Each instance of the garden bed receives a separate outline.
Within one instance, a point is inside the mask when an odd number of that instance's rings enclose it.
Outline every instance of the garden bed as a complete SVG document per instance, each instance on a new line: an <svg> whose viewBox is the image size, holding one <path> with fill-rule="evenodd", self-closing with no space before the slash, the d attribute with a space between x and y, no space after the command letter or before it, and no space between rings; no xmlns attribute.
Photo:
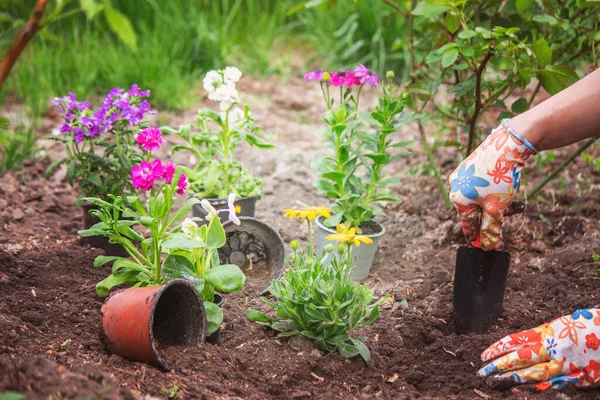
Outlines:
<svg viewBox="0 0 600 400"><path fill-rule="evenodd" d="M392 292L392 300L384 304L380 319L357 334L367 336L372 359L368 367L359 357L347 361L337 353L325 354L309 343L298 339L276 338L272 332L246 320L246 309L262 307L251 274L245 291L226 295L221 346L203 344L169 356L173 361L173 371L164 373L146 364L132 362L105 352L99 333L101 299L96 294L94 284L108 275L109 267L94 269L91 264L100 251L82 246L76 235L81 223L81 210L74 206L75 194L60 177L47 181L43 177L44 164L31 164L22 175L5 174L0 177L0 392L9 390L29 393L31 398L124 398L167 397L170 390L180 398L317 399L358 398L548 398L548 394L540 394L523 387L505 391L495 391L474 375L480 366L479 355L487 346L504 335L545 322L581 307L600 307L600 281L590 263L592 254L599 252L600 234L600 178L590 175L585 187L575 175L585 166L581 160L571 165L564 177L574 190L547 190L548 199L529 205L525 215L509 218L503 233L513 258L505 298L505 309L497 325L485 334L457 335L452 316L452 285L456 248L463 240L453 211L445 209L435 190L434 178L404 174L396 192L407 200L401 205L388 207L384 222L388 233L382 239L369 282L377 297ZM299 96L307 88L301 84L286 86L286 95L268 83L257 92L272 97L276 104L266 104L259 95L253 100L260 105L254 115L267 132L288 132L275 138L276 151L255 153L250 148L241 149L265 184L264 198L257 204L257 216L278 229L286 242L298 236L297 225L281 218L281 211L292 205L281 199L297 199L312 205L322 205L311 186L312 172L305 166L320 152L319 141L311 136L315 121L306 121L302 110L316 106L317 91ZM567 399L598 398L599 391L564 390ZM394 163L392 174L425 160L417 156ZM440 159L453 160L451 150L438 153ZM532 171L525 178L531 181L542 173ZM408 137L414 134L407 127L401 135ZM451 170L453 161L444 164L444 172Z"/></svg>

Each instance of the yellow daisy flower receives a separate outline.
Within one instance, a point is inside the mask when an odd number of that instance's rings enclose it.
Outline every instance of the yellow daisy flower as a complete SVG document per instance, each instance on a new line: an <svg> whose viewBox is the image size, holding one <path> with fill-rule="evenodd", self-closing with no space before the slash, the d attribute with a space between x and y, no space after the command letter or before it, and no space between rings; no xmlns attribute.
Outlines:
<svg viewBox="0 0 600 400"><path fill-rule="evenodd" d="M348 228L343 224L339 224L336 228L337 234L331 234L326 237L327 240L341 242L347 244L353 244L358 247L360 246L361 242L364 243L369 244L374 241L366 236L360 235L356 235L356 230L354 227Z"/></svg>
<svg viewBox="0 0 600 400"><path fill-rule="evenodd" d="M331 216L330 211L327 207L304 207L300 210L294 209L288 209L284 210L284 216L290 218L290 220L295 218L302 219L307 219L312 222L317 216L321 216L325 218L329 218Z"/></svg>

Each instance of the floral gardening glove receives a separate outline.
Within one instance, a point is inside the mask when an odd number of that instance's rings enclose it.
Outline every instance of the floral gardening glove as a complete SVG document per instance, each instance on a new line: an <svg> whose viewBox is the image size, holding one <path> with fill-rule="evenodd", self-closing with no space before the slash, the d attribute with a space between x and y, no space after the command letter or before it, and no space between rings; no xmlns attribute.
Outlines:
<svg viewBox="0 0 600 400"><path fill-rule="evenodd" d="M483 352L481 357L483 362L493 361L479 370L478 375L484 377L491 376L491 380L500 383L504 382L510 384L537 383L536 388L540 390L551 388L563 388L568 382L582 388L600 386L600 309L579 309L572 314L558 318L551 322L532 329L509 335L495 343Z"/></svg>
<svg viewBox="0 0 600 400"><path fill-rule="evenodd" d="M457 210L465 237L473 246L489 250L497 248L501 233L501 227L503 219L519 186L522 170L528 157L536 152L532 145L513 131L506 120L488 136L488 137L469 157L465 159L449 177L451 187L449 196Z"/></svg>

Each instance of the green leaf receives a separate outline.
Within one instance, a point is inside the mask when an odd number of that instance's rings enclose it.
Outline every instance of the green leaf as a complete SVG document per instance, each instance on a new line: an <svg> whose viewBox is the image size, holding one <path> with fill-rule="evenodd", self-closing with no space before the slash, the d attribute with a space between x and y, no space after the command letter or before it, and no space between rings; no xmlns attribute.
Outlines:
<svg viewBox="0 0 600 400"><path fill-rule="evenodd" d="M261 312L257 310L252 309L248 309L246 313L247 317L250 321L255 322L261 324L269 324L271 323L275 320L265 315Z"/></svg>
<svg viewBox="0 0 600 400"><path fill-rule="evenodd" d="M350 358L354 357L359 354L360 354L360 352L356 346L352 345L342 342L337 342L336 345L339 352L342 356L346 358Z"/></svg>
<svg viewBox="0 0 600 400"><path fill-rule="evenodd" d="M198 248L206 248L206 245L201 241L188 238L181 234L174 234L169 238L161 243L162 248L167 250L174 249L181 249L186 250Z"/></svg>
<svg viewBox="0 0 600 400"><path fill-rule="evenodd" d="M104 6L104 15L111 31L113 31L119 38L123 42L133 51L137 51L137 35L129 19L124 14L109 6Z"/></svg>
<svg viewBox="0 0 600 400"><path fill-rule="evenodd" d="M535 0L516 0L516 8L519 13L521 13L528 8L533 4Z"/></svg>
<svg viewBox="0 0 600 400"><path fill-rule="evenodd" d="M99 4L94 0L79 0L81 8L86 15L88 21L92 20L104 7L104 5Z"/></svg>
<svg viewBox="0 0 600 400"><path fill-rule="evenodd" d="M223 321L223 312L221 308L214 303L205 301L204 305L206 313L207 323L206 335L210 335L216 331L221 325Z"/></svg>
<svg viewBox="0 0 600 400"><path fill-rule="evenodd" d="M522 113L527 110L528 106L528 101L524 98L520 98L514 102L511 106L511 109L513 113Z"/></svg>
<svg viewBox="0 0 600 400"><path fill-rule="evenodd" d="M224 246L226 242L226 235L223 227L221 223L217 220L213 221L209 224L210 229L209 229L206 240L206 244L208 249L218 249Z"/></svg>
<svg viewBox="0 0 600 400"><path fill-rule="evenodd" d="M477 34L475 31L471 30L464 30L459 33L458 36L461 39L468 39L473 37L477 35Z"/></svg>
<svg viewBox="0 0 600 400"><path fill-rule="evenodd" d="M56 169L67 161L67 159L62 159L54 161L50 166L49 166L45 172L44 176L47 178L51 175L53 174Z"/></svg>
<svg viewBox="0 0 600 400"><path fill-rule="evenodd" d="M204 281L203 277L199 276L195 267L189 259L181 255L169 255L163 262L161 270L162 276L167 280L171 280L181 278L191 283L199 293L204 289Z"/></svg>
<svg viewBox="0 0 600 400"><path fill-rule="evenodd" d="M538 78L543 88L553 95L561 91L579 80L578 75L569 67L562 65L554 65L538 72Z"/></svg>
<svg viewBox="0 0 600 400"><path fill-rule="evenodd" d="M171 220L170 223L174 223L185 217L190 211L192 207L196 204L200 204L201 200L196 198L189 198L184 204L184 205L180 207Z"/></svg>
<svg viewBox="0 0 600 400"><path fill-rule="evenodd" d="M504 119L511 118L514 116L513 113L507 111L503 111L505 112L500 113L498 117L498 121L500 122Z"/></svg>
<svg viewBox="0 0 600 400"><path fill-rule="evenodd" d="M268 143L260 138L254 135L248 133L247 135L246 133L246 141L252 146L262 149L274 149L273 145Z"/></svg>
<svg viewBox="0 0 600 400"><path fill-rule="evenodd" d="M552 51L549 46L545 39L541 38L534 42L532 48L535 55L538 61L539 66L542 68L549 64L552 60Z"/></svg>
<svg viewBox="0 0 600 400"><path fill-rule="evenodd" d="M0 400L19 400L26 399L24 395L20 393L9 391L4 392L0 393Z"/></svg>
<svg viewBox="0 0 600 400"><path fill-rule="evenodd" d="M430 4L425 1L419 1L415 7L412 12L412 15L418 16L422 16L428 19L432 20L436 19L445 12L449 10L449 6L434 4Z"/></svg>
<svg viewBox="0 0 600 400"><path fill-rule="evenodd" d="M246 279L245 275L237 265L228 264L216 266L211 268L204 276L205 280L217 290L226 293L240 290L242 289Z"/></svg>
<svg viewBox="0 0 600 400"><path fill-rule="evenodd" d="M333 172L328 172L323 174L322 176L323 178L331 180L341 185L345 176L345 174L341 172L331 171Z"/></svg>
<svg viewBox="0 0 600 400"><path fill-rule="evenodd" d="M446 16L446 26L450 33L454 34L460 27L460 19L458 15L451 12L448 12Z"/></svg>
<svg viewBox="0 0 600 400"><path fill-rule="evenodd" d="M102 256L102 255L96 257L93 264L94 267L99 267L106 264L106 263L119 259L123 258L122 257L114 256Z"/></svg>
<svg viewBox="0 0 600 400"><path fill-rule="evenodd" d="M219 180L220 172L220 167L219 162L215 160L211 160L206 171L206 174L204 178L203 185L205 190L210 193L214 192L216 186Z"/></svg>
<svg viewBox="0 0 600 400"><path fill-rule="evenodd" d="M537 15L532 18L535 21L541 23L547 23L550 25L556 25L558 22L558 20L552 16L547 14L543 14L541 15Z"/></svg>
<svg viewBox="0 0 600 400"><path fill-rule="evenodd" d="M456 60L459 54L459 52L457 48L451 48L444 52L444 53L442 57L442 64L443 68L446 68L453 64Z"/></svg>
<svg viewBox="0 0 600 400"><path fill-rule="evenodd" d="M368 363L370 361L371 355L370 357L370 352L366 345L360 340L354 338L350 338L351 341L358 350L362 358Z"/></svg>
<svg viewBox="0 0 600 400"><path fill-rule="evenodd" d="M97 294L101 297L106 297L109 293L112 288L121 284L128 282L133 283L137 274L137 271L129 271L125 273L112 274L103 280L96 284L96 290Z"/></svg>

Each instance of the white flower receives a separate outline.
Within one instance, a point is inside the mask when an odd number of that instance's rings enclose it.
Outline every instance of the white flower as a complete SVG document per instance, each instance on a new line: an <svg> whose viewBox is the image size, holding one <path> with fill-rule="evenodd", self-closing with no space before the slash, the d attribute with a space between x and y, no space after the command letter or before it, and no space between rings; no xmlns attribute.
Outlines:
<svg viewBox="0 0 600 400"><path fill-rule="evenodd" d="M220 101L219 107L221 111L226 111L231 107L232 103L230 102L222 101L221 103Z"/></svg>
<svg viewBox="0 0 600 400"><path fill-rule="evenodd" d="M208 221L212 221L211 220L218 215L218 213L216 209L212 206L208 200L204 199L202 200L201 201L201 205L203 209L207 212L207 216L204 218Z"/></svg>
<svg viewBox="0 0 600 400"><path fill-rule="evenodd" d="M244 111L239 108L240 107L235 107L229 111L228 118L226 112L221 112L220 115L222 120L225 121L227 117L228 130L234 130L240 126L245 120L244 115Z"/></svg>
<svg viewBox="0 0 600 400"><path fill-rule="evenodd" d="M228 220L232 222L237 225L240 225L241 221L239 219L236 214L235 197L235 193L230 193L228 197L228 204L229 210L228 208L229 213Z"/></svg>
<svg viewBox="0 0 600 400"><path fill-rule="evenodd" d="M237 82L241 79L242 73L238 68L234 67L226 67L224 71L224 77L225 81Z"/></svg>
<svg viewBox="0 0 600 400"><path fill-rule="evenodd" d="M196 166L197 162L198 162L196 157L194 155L190 155L188 158L188 165L195 166Z"/></svg>
<svg viewBox="0 0 600 400"><path fill-rule="evenodd" d="M197 226L195 222L191 219L190 218L186 218L182 223L181 228L182 232L191 237L194 233Z"/></svg>
<svg viewBox="0 0 600 400"><path fill-rule="evenodd" d="M217 87L223 84L223 79L221 75L217 71L213 70L208 72L203 80L203 86L205 90L209 93L213 92Z"/></svg>

